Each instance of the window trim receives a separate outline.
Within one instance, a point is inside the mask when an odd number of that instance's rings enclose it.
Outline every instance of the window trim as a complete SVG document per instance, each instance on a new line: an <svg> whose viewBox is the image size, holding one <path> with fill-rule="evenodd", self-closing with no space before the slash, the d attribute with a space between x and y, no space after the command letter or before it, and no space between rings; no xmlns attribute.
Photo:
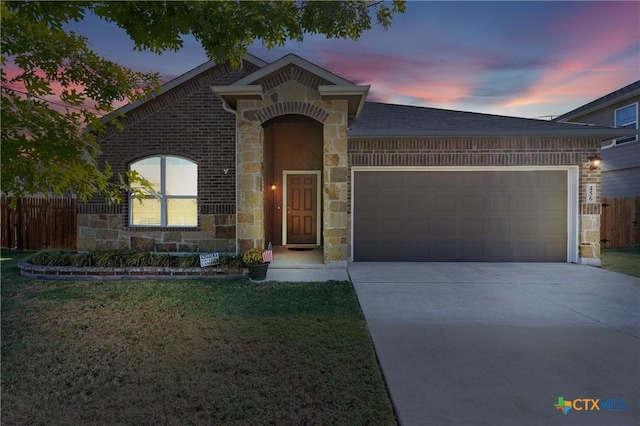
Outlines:
<svg viewBox="0 0 640 426"><path fill-rule="evenodd" d="M622 128L626 126L635 124L635 129L638 129L639 118L638 115L638 102L628 104L615 109L614 112L614 128ZM634 107L635 111L635 121L632 121L626 124L622 124L622 126L618 126L617 119L618 111L625 109L630 107ZM615 145L619 145L638 141L638 135L634 135L632 136L625 136L615 139Z"/></svg>
<svg viewBox="0 0 640 426"><path fill-rule="evenodd" d="M198 201L197 186L198 172L197 170L198 164L190 159L174 155L154 155L137 159L129 164L129 171L137 163L149 159L156 158L160 158L160 191L158 191L160 199L160 225L140 224L136 224L132 223L133 215L133 202L138 202L130 193L129 200L127 226L129 228L144 228L163 229L168 228L193 229L199 227ZM166 195L166 162L167 158L176 158L181 160L185 160L196 166L196 194L192 195ZM196 203L196 223L191 225L171 225L167 223L168 199L195 199ZM144 199L154 199L154 196L149 196Z"/></svg>

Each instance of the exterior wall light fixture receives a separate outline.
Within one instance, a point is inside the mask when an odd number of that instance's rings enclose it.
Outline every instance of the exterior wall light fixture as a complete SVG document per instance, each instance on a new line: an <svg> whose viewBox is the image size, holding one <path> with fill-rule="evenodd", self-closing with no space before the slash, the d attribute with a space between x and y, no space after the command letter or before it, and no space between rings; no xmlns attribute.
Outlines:
<svg viewBox="0 0 640 426"><path fill-rule="evenodd" d="M274 183L273 182L270 186L272 190L275 190L276 188L276 184Z"/></svg>
<svg viewBox="0 0 640 426"><path fill-rule="evenodd" d="M590 158L589 157L590 165L589 170L591 171L595 171L599 169L600 169L601 162L601 158L596 154L596 155Z"/></svg>

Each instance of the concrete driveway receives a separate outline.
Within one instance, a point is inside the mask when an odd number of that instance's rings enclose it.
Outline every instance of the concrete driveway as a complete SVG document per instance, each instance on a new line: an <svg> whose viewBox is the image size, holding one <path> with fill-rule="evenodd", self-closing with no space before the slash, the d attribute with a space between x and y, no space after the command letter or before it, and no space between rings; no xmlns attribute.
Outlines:
<svg viewBox="0 0 640 426"><path fill-rule="evenodd" d="M354 263L349 265L349 272L363 310L401 426L437 425L506 425L640 425L640 279L592 267L568 264L494 263ZM554 407L560 396L574 404L565 414Z"/></svg>

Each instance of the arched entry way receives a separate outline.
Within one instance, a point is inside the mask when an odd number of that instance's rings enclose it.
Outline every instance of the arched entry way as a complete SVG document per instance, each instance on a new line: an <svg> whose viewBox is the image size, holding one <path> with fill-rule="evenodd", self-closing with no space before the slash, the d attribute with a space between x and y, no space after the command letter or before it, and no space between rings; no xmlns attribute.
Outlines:
<svg viewBox="0 0 640 426"><path fill-rule="evenodd" d="M271 241L274 245L291 244L301 244L318 245L322 244L322 193L321 188L323 164L323 124L306 116L295 114L289 114L276 117L263 123L264 133L265 201L265 241Z"/></svg>

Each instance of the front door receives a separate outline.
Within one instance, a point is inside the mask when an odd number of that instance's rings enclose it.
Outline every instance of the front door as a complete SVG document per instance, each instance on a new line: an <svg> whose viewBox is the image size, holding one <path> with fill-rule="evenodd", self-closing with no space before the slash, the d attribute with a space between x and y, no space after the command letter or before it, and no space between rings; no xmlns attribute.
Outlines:
<svg viewBox="0 0 640 426"><path fill-rule="evenodd" d="M287 174L287 229L286 244L317 244L317 203L317 191L318 177L314 174Z"/></svg>

